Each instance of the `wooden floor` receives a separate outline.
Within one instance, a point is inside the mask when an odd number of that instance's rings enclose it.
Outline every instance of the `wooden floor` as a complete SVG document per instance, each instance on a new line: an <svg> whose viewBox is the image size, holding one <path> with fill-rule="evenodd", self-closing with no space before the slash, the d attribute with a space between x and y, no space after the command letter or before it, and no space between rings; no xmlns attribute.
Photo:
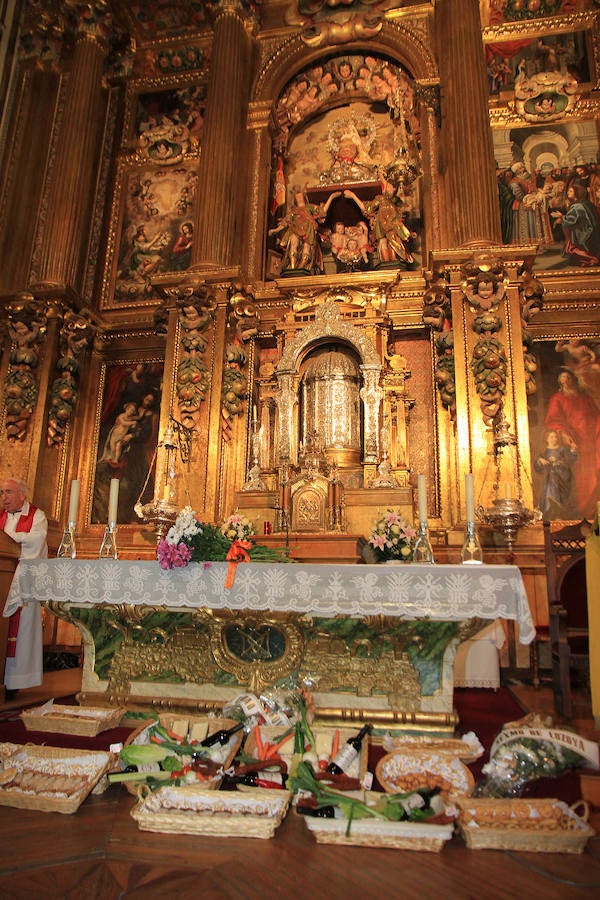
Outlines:
<svg viewBox="0 0 600 900"><path fill-rule="evenodd" d="M112 786L102 795L89 797L74 816L0 807L0 898L57 898L107 900L122 898L181 898L286 900L290 898L362 898L478 898L536 897L541 899L600 897L600 837L591 840L582 855L471 850L456 836L439 853L349 848L316 844L299 817L290 813L272 840L175 836L140 831L130 814L135 799L119 786ZM19 704L73 692L72 673L57 673L46 678L43 689L20 698ZM537 712L551 712L551 698L548 689L515 688L522 702L530 702ZM589 736L599 738L583 704L574 725ZM592 810L591 822L600 832L600 810Z"/></svg>

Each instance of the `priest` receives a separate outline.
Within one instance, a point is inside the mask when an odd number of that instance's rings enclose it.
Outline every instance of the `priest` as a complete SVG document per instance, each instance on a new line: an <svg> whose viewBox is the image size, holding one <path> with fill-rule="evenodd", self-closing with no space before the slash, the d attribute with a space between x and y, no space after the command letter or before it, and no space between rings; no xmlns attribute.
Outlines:
<svg viewBox="0 0 600 900"><path fill-rule="evenodd" d="M42 684L43 666L43 644L41 606L35 601L27 601L15 610L5 609L4 613L9 619L8 641L5 674L5 700L13 699L19 689L36 686ZM0 528L21 546L20 559L37 559L46 558L48 554L47 541L48 522L45 513L27 500L28 488L22 480L10 478L0 483Z"/></svg>

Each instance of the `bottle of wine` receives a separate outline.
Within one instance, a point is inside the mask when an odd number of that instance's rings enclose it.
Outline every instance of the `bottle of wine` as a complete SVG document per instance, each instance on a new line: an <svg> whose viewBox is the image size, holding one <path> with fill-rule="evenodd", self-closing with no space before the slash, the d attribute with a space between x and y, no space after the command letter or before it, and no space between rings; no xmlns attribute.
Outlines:
<svg viewBox="0 0 600 900"><path fill-rule="evenodd" d="M362 742L364 738L372 729L372 724L366 723L357 734L349 738L346 742L340 749L332 761L327 765L326 770L329 774L339 775L344 773L360 753Z"/></svg>
<svg viewBox="0 0 600 900"><path fill-rule="evenodd" d="M214 746L218 744L225 745L233 735L244 728L244 723L239 723L228 729L224 729L217 731L200 741L199 746L207 748Z"/></svg>
<svg viewBox="0 0 600 900"><path fill-rule="evenodd" d="M328 805L319 807L313 806L298 802L296 809L298 814L314 817L325 818L335 818L335 809L333 805Z"/></svg>
<svg viewBox="0 0 600 900"><path fill-rule="evenodd" d="M260 772L249 772L239 775L232 775L226 776L226 784L231 785L240 784L248 786L278 788L285 788L287 780L287 773L262 771Z"/></svg>

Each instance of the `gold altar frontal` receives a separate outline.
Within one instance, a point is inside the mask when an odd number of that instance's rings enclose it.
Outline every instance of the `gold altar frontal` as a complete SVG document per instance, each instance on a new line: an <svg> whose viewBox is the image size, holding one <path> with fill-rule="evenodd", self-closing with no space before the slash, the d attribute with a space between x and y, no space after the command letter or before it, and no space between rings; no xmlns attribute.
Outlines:
<svg viewBox="0 0 600 900"><path fill-rule="evenodd" d="M146 607L142 617L139 607L124 605L116 609L103 607L95 611L105 619L96 635L108 626L124 635L110 662L106 679L99 680L93 666L98 650L96 639L84 629L84 669L79 702L86 705L119 704L131 709L218 712L242 693L251 692L260 697L299 683L313 691L316 720L338 724L368 719L381 728L453 731L458 721L452 707L453 663L456 646L487 623L475 619L460 623L430 623L425 620L401 622L395 617L376 616L357 619L345 616L324 619L289 613L197 609L168 635L164 620L180 616L169 609ZM422 694L420 672L407 648L421 652L424 639L423 628L430 634L433 626L435 642L444 643L439 689L429 696ZM77 610L62 604L48 604L55 614L79 625Z"/></svg>

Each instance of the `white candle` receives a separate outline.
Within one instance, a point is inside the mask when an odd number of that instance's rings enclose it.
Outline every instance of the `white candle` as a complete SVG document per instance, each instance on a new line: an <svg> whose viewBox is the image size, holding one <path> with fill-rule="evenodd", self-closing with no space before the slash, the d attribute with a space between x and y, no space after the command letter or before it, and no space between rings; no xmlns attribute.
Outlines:
<svg viewBox="0 0 600 900"><path fill-rule="evenodd" d="M256 405L253 405L253 423L257 424L257 409Z"/></svg>
<svg viewBox="0 0 600 900"><path fill-rule="evenodd" d="M465 489L466 511L466 516L467 522L471 523L474 522L474 483L473 474L469 472L465 476Z"/></svg>
<svg viewBox="0 0 600 900"><path fill-rule="evenodd" d="M418 475L417 483L418 489L418 506L419 522L427 522L427 509L426 486L425 475Z"/></svg>
<svg viewBox="0 0 600 900"><path fill-rule="evenodd" d="M110 483L109 505L108 512L108 519L109 523L116 523L117 519L118 500L119 490L119 479L113 478Z"/></svg>
<svg viewBox="0 0 600 900"><path fill-rule="evenodd" d="M80 486L80 481L76 479L71 481L69 512L68 519L69 523L76 522L77 516L79 498Z"/></svg>
<svg viewBox="0 0 600 900"><path fill-rule="evenodd" d="M510 482L505 482L504 485L504 496L506 500L508 500L512 499L512 490Z"/></svg>

